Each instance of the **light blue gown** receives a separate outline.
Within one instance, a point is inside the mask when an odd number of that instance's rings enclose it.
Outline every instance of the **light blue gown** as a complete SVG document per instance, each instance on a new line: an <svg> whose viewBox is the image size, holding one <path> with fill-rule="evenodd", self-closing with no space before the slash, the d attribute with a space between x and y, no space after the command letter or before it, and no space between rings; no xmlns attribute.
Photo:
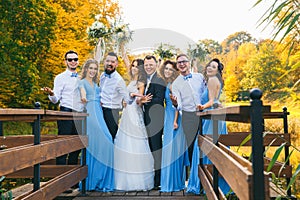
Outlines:
<svg viewBox="0 0 300 200"><path fill-rule="evenodd" d="M198 140L198 136L195 141L191 167L190 176L188 181L187 192L190 193L200 194L200 181L198 175L198 168L200 155L199 151ZM203 134L212 134L213 132L212 120L203 120L202 123ZM230 187L222 177L219 177L219 186L225 195L230 191ZM227 130L226 123L225 121L220 121L219 120L218 125L219 134L227 134ZM206 88L201 98L201 103L202 105L209 101L209 93L207 88ZM211 161L206 157L208 156L203 155L203 164L211 164ZM214 108L212 107L205 110L210 110ZM219 99L217 99L216 98L215 102L217 101L218 103Z"/></svg>
<svg viewBox="0 0 300 200"><path fill-rule="evenodd" d="M175 114L175 110L172 106L172 103L169 95L170 93L170 84L168 84L165 94L165 99L166 103L164 123L164 130L162 156L161 181L161 192L168 192L179 191L185 189L185 185L186 173L185 166L189 166L188 154L187 150L185 136L181 124L181 115L178 116L178 129L174 130L173 125Z"/></svg>
<svg viewBox="0 0 300 200"><path fill-rule="evenodd" d="M86 179L86 189L89 191L93 190L105 192L112 191L114 190L114 172L113 168L114 154L114 148L111 135L107 127L103 117L103 113L102 109L100 105L100 95L99 97L100 88L94 83L93 88L87 80L84 79L80 81L79 88L84 88L86 92L86 96L87 100L86 107L87 112L89 115L87 118L87 126L88 144L86 156L86 163L88 167L88 175Z"/></svg>

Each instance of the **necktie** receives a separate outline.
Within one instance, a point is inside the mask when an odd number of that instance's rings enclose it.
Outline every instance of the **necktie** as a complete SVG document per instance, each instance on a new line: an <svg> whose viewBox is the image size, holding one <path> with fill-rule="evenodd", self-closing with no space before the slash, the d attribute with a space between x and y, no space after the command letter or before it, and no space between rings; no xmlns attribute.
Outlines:
<svg viewBox="0 0 300 200"><path fill-rule="evenodd" d="M75 72L74 71L71 75L71 77L78 77L78 74Z"/></svg>
<svg viewBox="0 0 300 200"><path fill-rule="evenodd" d="M183 77L185 81L186 80L190 78L192 78L192 74L189 74Z"/></svg>
<svg viewBox="0 0 300 200"><path fill-rule="evenodd" d="M106 74L105 72L104 76L110 78L111 78L111 75L110 74Z"/></svg>

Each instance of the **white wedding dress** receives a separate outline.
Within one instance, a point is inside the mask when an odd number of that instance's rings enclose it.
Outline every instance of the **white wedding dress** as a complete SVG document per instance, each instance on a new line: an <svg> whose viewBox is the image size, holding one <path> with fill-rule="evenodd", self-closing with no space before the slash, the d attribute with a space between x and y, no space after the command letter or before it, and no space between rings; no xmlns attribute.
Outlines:
<svg viewBox="0 0 300 200"><path fill-rule="evenodd" d="M115 189L125 191L148 190L152 189L154 186L154 162L152 154L149 146L146 129L143 118L143 112L141 107L134 102L131 104L127 104L123 111L119 127L114 143L114 155ZM131 81L127 87L130 92L138 92L136 81Z"/></svg>

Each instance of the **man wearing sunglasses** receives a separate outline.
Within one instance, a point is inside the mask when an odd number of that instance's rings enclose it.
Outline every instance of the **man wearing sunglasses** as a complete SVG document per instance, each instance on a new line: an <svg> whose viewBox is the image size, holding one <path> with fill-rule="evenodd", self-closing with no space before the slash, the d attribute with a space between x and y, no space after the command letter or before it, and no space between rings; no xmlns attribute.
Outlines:
<svg viewBox="0 0 300 200"><path fill-rule="evenodd" d="M64 57L65 59L66 70L55 77L54 82L54 86L53 90L48 87L41 88L47 93L49 98L51 102L55 104L60 102L60 111L71 112L82 112L84 107L82 103L80 98L80 94L78 88L78 84L79 78L77 74L76 70L79 64L77 52L71 50L66 52ZM80 125L75 126L76 123L81 123L76 121L70 120L63 120L65 121L57 120L58 130L58 135L77 135L79 131ZM78 162L78 157L81 150L69 153L70 154L57 157L56 162L57 165L63 165L67 164L72 165L76 165ZM66 161L68 156L68 162Z"/></svg>

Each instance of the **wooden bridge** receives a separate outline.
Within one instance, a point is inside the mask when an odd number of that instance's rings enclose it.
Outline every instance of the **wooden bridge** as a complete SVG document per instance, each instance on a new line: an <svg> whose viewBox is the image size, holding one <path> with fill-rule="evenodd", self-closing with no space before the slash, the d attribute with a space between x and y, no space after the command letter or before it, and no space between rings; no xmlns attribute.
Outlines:
<svg viewBox="0 0 300 200"><path fill-rule="evenodd" d="M70 113L57 111L36 109L0 109L0 121L25 121L33 124L32 135L1 136L0 137L0 145L7 147L0 151L0 175L9 178L33 178L33 183L30 188L18 195L14 194L14 199L76 199L80 200L89 199L202 199L230 199L218 188L218 179L221 175L227 182L238 199L272 199L279 195L275 192L270 181L270 173L265 172L271 160L263 155L264 147L269 146L279 146L286 142L284 157L288 160L290 140L288 129L287 117L289 114L286 109L280 112L272 112L270 106L263 106L260 98L261 92L256 90L251 93L251 105L228 107L198 113L200 118L213 120L213 135L203 135L200 130L198 141L201 153L205 153L212 162L212 165L203 165L201 158L198 172L202 188L206 192L199 195L190 195L183 191L171 193L162 193L156 190L138 192L114 192L110 193L88 192L83 188L81 192L75 191L70 194L62 193L78 182L85 181L88 169L85 163L85 149L87 145L86 126L86 113ZM83 131L82 135L70 136L40 135L41 121L53 121L62 120L82 120L81 126ZM251 124L251 132L231 133L227 135L218 135L217 120L231 121ZM82 161L80 165L72 165L59 166L48 162L59 156L82 148ZM284 133L269 133L263 136L265 119L282 119ZM251 140L245 142L244 146L252 146L252 162L226 147L239 146L251 134ZM292 167L287 163L276 162L271 171L277 174L281 170L280 176L288 182L292 175ZM41 177L51 178L48 182L40 183ZM292 197L291 190L287 190L286 197Z"/></svg>

